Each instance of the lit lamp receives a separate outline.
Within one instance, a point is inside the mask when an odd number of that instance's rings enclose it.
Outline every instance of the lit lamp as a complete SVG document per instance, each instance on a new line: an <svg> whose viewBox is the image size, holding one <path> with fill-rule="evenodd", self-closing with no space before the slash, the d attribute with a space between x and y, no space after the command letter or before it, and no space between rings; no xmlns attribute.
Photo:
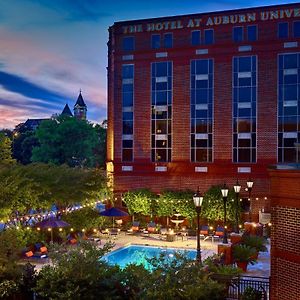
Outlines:
<svg viewBox="0 0 300 300"><path fill-rule="evenodd" d="M238 233L239 233L239 195L241 187L241 186L238 181L238 179L236 183L234 186L234 190L236 197L235 210L236 208L235 213L235 232Z"/></svg>
<svg viewBox="0 0 300 300"><path fill-rule="evenodd" d="M253 182L250 178L247 182L247 188L249 195L250 206L249 213L250 222L252 222L252 216L251 201L251 193L253 185Z"/></svg>
<svg viewBox="0 0 300 300"><path fill-rule="evenodd" d="M193 199L197 215L197 254L196 258L199 263L201 263L201 256L200 239L200 217L201 207L203 200L203 195L202 197L199 190L199 186L195 195L194 193Z"/></svg>
<svg viewBox="0 0 300 300"><path fill-rule="evenodd" d="M223 240L223 244L228 244L227 236L226 219L226 207L228 195L228 191L229 191L225 183L223 184L225 185L221 188L222 198L223 196L224 210L224 231Z"/></svg>

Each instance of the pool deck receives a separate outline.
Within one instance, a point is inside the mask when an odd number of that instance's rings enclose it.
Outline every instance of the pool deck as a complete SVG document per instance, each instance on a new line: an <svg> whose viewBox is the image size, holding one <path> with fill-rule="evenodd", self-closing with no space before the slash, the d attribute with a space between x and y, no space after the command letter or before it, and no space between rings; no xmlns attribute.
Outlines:
<svg viewBox="0 0 300 300"><path fill-rule="evenodd" d="M196 236L189 236L188 239L180 237L175 237L174 241L170 242L160 238L162 237L158 234L154 234L144 235L143 233L131 234L126 234L125 232L121 232L115 236L106 236L102 237L102 245L108 240L112 241L115 245L114 244L113 250L115 250L128 245L140 245L155 246L172 248L185 249L196 249ZM242 275L248 276L261 277L270 277L270 248L268 244L268 252L260 253L256 264L252 265L248 265L248 271ZM201 239L201 251L202 259L204 259L216 253L217 253L219 241L205 240Z"/></svg>

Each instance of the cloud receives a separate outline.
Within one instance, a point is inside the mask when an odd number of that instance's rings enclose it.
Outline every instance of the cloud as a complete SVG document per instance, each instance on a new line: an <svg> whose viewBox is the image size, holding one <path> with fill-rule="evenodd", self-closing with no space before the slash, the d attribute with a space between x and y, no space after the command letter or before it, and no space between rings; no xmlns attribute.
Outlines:
<svg viewBox="0 0 300 300"><path fill-rule="evenodd" d="M51 101L60 102L65 101L65 97L61 95L46 89L31 82L19 76L0 71L0 82L3 88L10 91L20 94L29 98L40 99Z"/></svg>

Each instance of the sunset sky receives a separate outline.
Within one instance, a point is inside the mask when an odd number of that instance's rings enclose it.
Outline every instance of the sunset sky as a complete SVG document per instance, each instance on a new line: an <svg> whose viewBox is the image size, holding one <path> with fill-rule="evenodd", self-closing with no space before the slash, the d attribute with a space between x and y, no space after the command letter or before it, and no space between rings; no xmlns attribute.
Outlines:
<svg viewBox="0 0 300 300"><path fill-rule="evenodd" d="M88 108L88 119L93 122L100 122L106 118L106 79L108 27L116 21L212 11L219 11L245 7L298 2L296 1L271 1L252 0L244 1L240 0L222 1L197 0L193 1L185 0L174 0L168 1L162 0L142 1L130 0L126 1L84 0L0 0L0 128L11 128L29 118L44 118L56 113L60 113L67 102L72 110L80 89Z"/></svg>

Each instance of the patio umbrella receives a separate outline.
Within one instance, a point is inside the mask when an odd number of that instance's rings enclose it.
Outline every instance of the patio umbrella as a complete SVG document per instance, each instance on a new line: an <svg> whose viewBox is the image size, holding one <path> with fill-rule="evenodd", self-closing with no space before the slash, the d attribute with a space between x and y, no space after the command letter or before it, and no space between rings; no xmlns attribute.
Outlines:
<svg viewBox="0 0 300 300"><path fill-rule="evenodd" d="M58 219L54 217L51 217L49 218L37 223L35 226L37 227L44 228L57 228L70 226L70 224L64 221ZM53 232L51 229L51 242L53 242Z"/></svg>
<svg viewBox="0 0 300 300"><path fill-rule="evenodd" d="M100 213L101 217L102 216L112 217L113 219L113 228L114 226L114 217L121 217L128 216L128 213L121 210L117 208L113 207L108 209L107 209L101 212Z"/></svg>

